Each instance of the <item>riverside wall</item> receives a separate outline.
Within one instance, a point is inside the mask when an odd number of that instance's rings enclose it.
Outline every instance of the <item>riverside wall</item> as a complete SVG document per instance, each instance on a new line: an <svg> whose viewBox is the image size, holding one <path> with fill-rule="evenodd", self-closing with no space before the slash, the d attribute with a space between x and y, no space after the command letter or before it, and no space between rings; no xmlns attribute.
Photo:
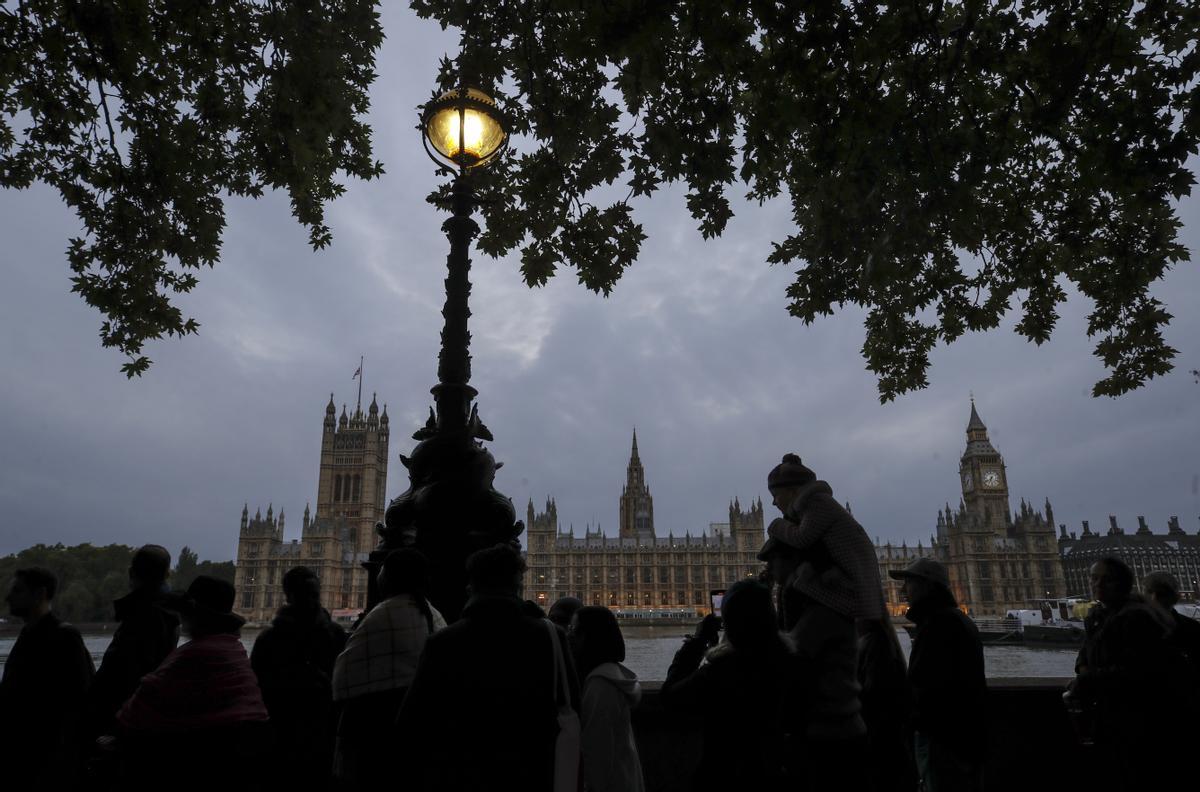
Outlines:
<svg viewBox="0 0 1200 792"><path fill-rule="evenodd" d="M996 678L988 680L988 758L985 789L1027 792L1098 789L1089 747L1079 745L1061 698L1068 679L1038 678ZM701 749L701 737L697 727L667 713L662 706L658 682L643 683L643 700L632 716L648 792L687 792ZM756 718L756 704L747 701L746 718Z"/></svg>

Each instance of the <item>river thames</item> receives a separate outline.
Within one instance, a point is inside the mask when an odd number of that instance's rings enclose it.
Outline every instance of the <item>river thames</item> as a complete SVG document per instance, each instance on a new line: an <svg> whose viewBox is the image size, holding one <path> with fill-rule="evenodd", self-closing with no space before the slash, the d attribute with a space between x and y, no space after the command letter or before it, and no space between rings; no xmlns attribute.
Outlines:
<svg viewBox="0 0 1200 792"><path fill-rule="evenodd" d="M984 646L986 670L988 677L1046 677L1057 678L1073 676L1074 660L1078 650L1067 648L1034 648L1022 646ZM646 626L624 626L623 631L626 641L627 656L625 664L643 681L660 681L664 679L671 661L680 644L682 636L690 632L690 628L679 626L652 627ZM98 664L111 638L111 634L85 634L85 644ZM4 664L15 640L15 636L0 637L0 668ZM246 630L241 638L249 651L258 632ZM911 647L909 636L902 630L898 630L900 641L907 655Z"/></svg>

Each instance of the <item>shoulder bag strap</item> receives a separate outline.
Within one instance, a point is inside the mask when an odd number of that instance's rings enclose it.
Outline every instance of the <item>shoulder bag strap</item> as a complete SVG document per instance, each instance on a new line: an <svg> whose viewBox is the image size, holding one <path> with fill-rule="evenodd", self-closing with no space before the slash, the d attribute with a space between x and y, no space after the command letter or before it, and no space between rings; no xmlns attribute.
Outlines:
<svg viewBox="0 0 1200 792"><path fill-rule="evenodd" d="M556 703L569 706L570 696L566 676L566 670L557 628L551 621L545 619L545 624L550 634L554 659L554 695Z"/></svg>

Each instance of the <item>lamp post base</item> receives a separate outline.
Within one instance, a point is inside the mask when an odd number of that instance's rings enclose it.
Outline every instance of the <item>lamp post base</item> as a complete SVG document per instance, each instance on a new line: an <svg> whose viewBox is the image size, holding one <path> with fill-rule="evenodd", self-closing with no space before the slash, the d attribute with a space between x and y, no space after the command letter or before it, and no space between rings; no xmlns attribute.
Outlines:
<svg viewBox="0 0 1200 792"><path fill-rule="evenodd" d="M400 456L409 471L410 483L409 489L392 501L386 511L385 524L380 530L383 541L367 562L377 568L388 553L402 547L414 547L423 552L430 561L432 582L431 601L448 622L456 621L466 600L466 559L473 552L501 543L510 543L515 549L525 525L515 519L515 508L510 500L492 486L497 464L491 453L466 429L456 432L440 432L418 443L410 458ZM371 591L371 607L378 598L377 592Z"/></svg>

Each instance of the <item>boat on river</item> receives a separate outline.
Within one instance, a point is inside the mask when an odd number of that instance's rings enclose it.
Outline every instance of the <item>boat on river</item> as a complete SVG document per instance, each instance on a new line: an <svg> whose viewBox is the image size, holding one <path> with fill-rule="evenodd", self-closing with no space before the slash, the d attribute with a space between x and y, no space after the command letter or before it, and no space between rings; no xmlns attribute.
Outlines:
<svg viewBox="0 0 1200 792"><path fill-rule="evenodd" d="M971 617L979 632L981 642L986 646L1020 645L1069 647L1082 645L1084 638L1083 618L1093 603L1079 596L1059 599L1034 601L1036 607L1010 610L1001 618ZM905 625L905 629L912 635L915 629L915 625Z"/></svg>
<svg viewBox="0 0 1200 792"><path fill-rule="evenodd" d="M1009 611L1008 616L1018 618L1021 622L1022 639L1025 644L1035 646L1082 646L1085 637L1084 618L1094 602L1082 597L1068 597L1059 599L1049 599L1032 602L1037 608Z"/></svg>

